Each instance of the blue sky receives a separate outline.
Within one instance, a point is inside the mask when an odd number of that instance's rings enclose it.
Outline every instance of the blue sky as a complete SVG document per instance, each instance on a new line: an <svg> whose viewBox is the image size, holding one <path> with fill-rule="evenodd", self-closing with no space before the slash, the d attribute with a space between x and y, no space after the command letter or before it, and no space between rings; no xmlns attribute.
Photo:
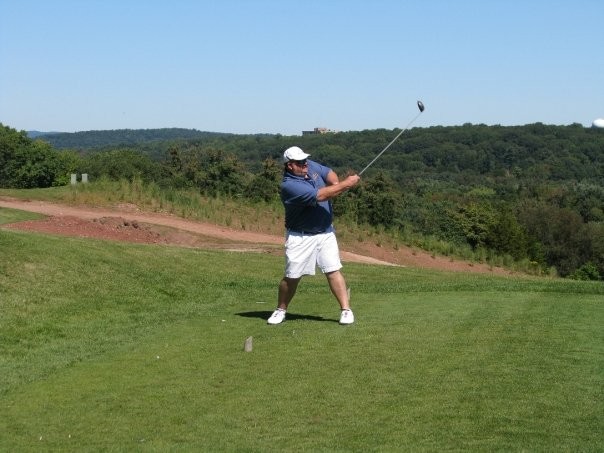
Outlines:
<svg viewBox="0 0 604 453"><path fill-rule="evenodd" d="M372 0L138 0L0 0L0 123L19 130L66 131L179 127L218 132L300 134L302 130L324 127L340 131L404 127L417 113L415 102L420 98L427 108L413 126L476 124L519 125L538 122L560 125L579 123L589 127L594 119L604 117L604 2L600 0L438 0L434 1Z"/></svg>

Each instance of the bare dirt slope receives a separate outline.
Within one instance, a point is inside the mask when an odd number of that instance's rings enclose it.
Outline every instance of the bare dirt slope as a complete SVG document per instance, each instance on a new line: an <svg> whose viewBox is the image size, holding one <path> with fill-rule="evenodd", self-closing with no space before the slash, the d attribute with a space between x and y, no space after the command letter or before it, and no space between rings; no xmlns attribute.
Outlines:
<svg viewBox="0 0 604 453"><path fill-rule="evenodd" d="M109 208L101 208L64 205L40 201L25 201L7 197L0 197L0 207L10 208L39 213L49 216L41 220L27 221L5 225L4 228L33 231L63 235L142 243L163 244L192 247L268 253L282 255L283 237L273 235L237 230L203 222L189 220L166 214L140 211L136 206L124 204ZM401 247L397 250L388 249L365 243L360 243L353 248L341 250L342 261L371 264L428 268L462 272L475 272L495 274L510 274L506 270L491 267L487 265L457 261L444 257L436 257L424 252Z"/></svg>

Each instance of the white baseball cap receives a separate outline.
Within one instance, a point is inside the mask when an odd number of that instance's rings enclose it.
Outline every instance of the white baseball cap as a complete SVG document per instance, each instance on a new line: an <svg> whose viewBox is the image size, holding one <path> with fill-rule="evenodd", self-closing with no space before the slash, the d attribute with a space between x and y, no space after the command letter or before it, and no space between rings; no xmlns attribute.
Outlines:
<svg viewBox="0 0 604 453"><path fill-rule="evenodd" d="M285 150L283 157L283 162L286 163L290 161L301 161L306 159L311 155L306 153L300 148L296 146L294 146Z"/></svg>

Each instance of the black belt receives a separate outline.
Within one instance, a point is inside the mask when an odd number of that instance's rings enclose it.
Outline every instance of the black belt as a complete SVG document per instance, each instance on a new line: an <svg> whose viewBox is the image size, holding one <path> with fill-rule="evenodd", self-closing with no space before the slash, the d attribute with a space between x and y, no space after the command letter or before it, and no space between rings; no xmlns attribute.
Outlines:
<svg viewBox="0 0 604 453"><path fill-rule="evenodd" d="M316 235L325 233L326 231L313 232L307 231L299 231L291 230L292 233L296 233L306 235Z"/></svg>

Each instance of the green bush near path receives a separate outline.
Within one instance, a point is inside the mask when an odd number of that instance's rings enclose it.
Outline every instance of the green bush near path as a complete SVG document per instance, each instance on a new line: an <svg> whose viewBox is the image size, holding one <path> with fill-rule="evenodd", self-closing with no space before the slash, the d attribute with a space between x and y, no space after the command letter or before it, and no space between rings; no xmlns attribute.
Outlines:
<svg viewBox="0 0 604 453"><path fill-rule="evenodd" d="M601 451L604 420L604 284L541 278L512 278L349 264L345 268L357 320L351 327L338 326L337 306L322 276L304 279L284 325L266 326L266 318L274 307L283 259L266 255L195 250L155 245L137 245L0 230L0 451L522 451ZM244 339L253 336L253 352L243 352Z"/></svg>

